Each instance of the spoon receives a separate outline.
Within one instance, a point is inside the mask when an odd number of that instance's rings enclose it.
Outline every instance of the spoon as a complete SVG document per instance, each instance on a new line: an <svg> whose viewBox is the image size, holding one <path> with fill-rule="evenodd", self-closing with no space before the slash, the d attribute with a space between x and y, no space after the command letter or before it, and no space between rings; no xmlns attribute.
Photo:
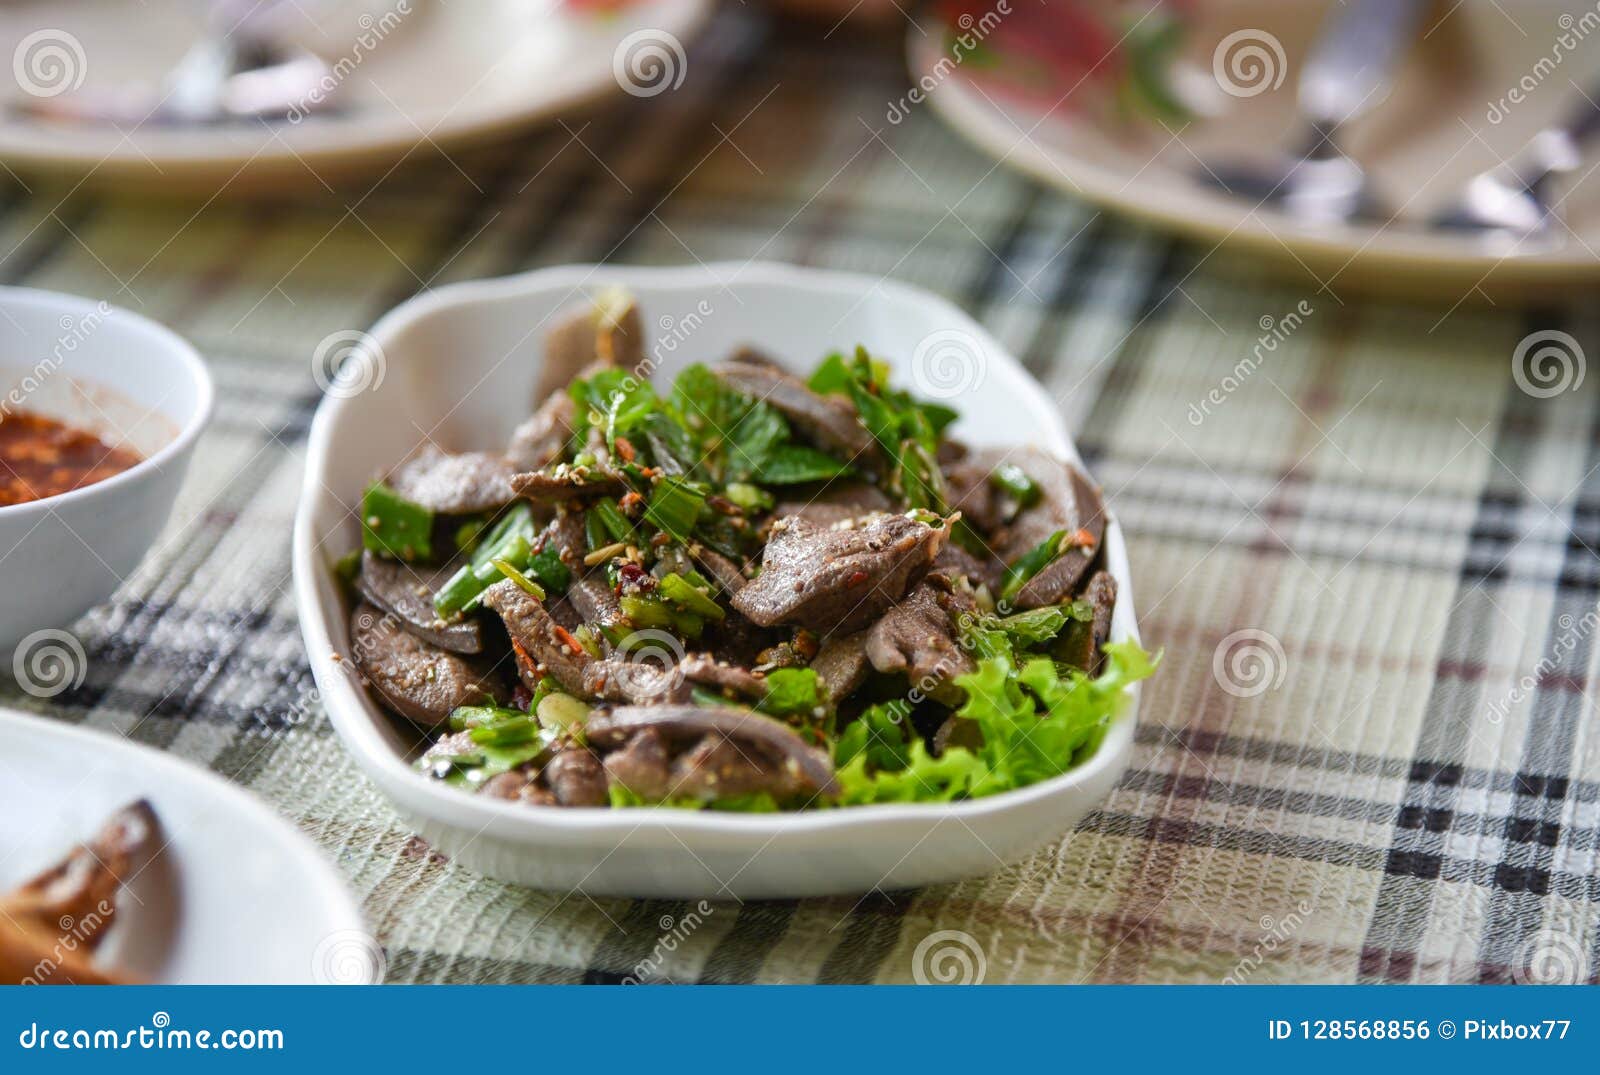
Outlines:
<svg viewBox="0 0 1600 1075"><path fill-rule="evenodd" d="M1582 149L1600 130L1600 109L1592 94L1585 94L1562 122L1537 132L1511 159L1468 180L1456 202L1432 218L1432 226L1445 230L1494 233L1519 240L1547 238L1554 232L1555 214L1550 192L1557 179L1578 170Z"/></svg>
<svg viewBox="0 0 1600 1075"><path fill-rule="evenodd" d="M1213 162L1201 169L1196 178L1231 194L1278 205L1298 220L1321 225L1343 222L1356 217L1383 217L1364 169L1338 148L1343 131L1351 122L1375 109L1389 95L1398 63L1414 38L1428 0L1350 0L1334 9L1307 58L1298 83L1297 104L1305 129L1298 153L1278 160Z"/></svg>
<svg viewBox="0 0 1600 1075"><path fill-rule="evenodd" d="M286 0L218 0L209 6L205 29L164 78L161 89L155 92L130 90L79 92L55 98L35 98L12 103L15 110L35 117L59 121L111 123L117 125L165 124L204 125L251 119L289 119L327 108L338 88L328 64L307 49L277 44L269 37L268 16Z"/></svg>

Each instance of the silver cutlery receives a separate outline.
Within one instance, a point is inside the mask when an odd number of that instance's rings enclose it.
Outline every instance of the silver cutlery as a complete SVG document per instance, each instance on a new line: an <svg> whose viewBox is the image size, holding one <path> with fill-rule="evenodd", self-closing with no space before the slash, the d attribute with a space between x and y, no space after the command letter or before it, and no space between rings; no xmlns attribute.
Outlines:
<svg viewBox="0 0 1600 1075"><path fill-rule="evenodd" d="M1576 171L1582 160L1582 148L1600 132L1600 106L1591 95L1585 94L1562 122L1540 131L1505 163L1472 177L1464 186L1459 199L1432 219L1433 227L1458 231L1499 233L1519 241L1550 237L1555 231L1556 214L1551 192L1559 179Z"/></svg>
<svg viewBox="0 0 1600 1075"><path fill-rule="evenodd" d="M272 27L274 16L287 0L216 0L208 5L205 29L169 72L156 92L118 91L82 91L57 97L13 101L13 110L49 120L110 123L120 125L160 124L191 125L290 118L329 108L338 86L327 63L307 49L280 44Z"/></svg>
<svg viewBox="0 0 1600 1075"><path fill-rule="evenodd" d="M1428 0L1347 0L1331 12L1303 66L1297 86L1297 105L1305 130L1298 153L1273 160L1210 162L1197 173L1199 179L1234 195L1277 206L1303 222L1321 225L1384 215L1364 169L1339 148L1347 125L1376 108L1390 93L1399 63L1414 40Z"/></svg>

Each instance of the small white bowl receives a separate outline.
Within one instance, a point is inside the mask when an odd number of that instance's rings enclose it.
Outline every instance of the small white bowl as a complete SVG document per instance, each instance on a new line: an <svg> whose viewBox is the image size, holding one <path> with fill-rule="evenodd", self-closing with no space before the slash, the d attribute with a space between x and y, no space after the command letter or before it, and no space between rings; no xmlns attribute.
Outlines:
<svg viewBox="0 0 1600 1075"><path fill-rule="evenodd" d="M132 448L142 456L141 463L104 481L37 501L0 508L0 655L8 654L31 635L63 627L109 596L141 561L168 519L196 440L210 418L214 389L202 359L186 341L155 322L103 302L41 290L4 287L0 291L0 414L33 411L95 433L114 446Z"/></svg>
<svg viewBox="0 0 1600 1075"><path fill-rule="evenodd" d="M1069 773L1014 792L953 804L881 805L781 815L749 815L658 809L537 808L474 796L426 778L411 767L407 748L416 740L380 709L337 653L348 652L347 614L329 564L360 543L355 507L369 478L416 450L424 431L446 449L500 447L531 406L545 331L558 315L603 287L623 286L639 298L660 383L694 360L718 360L748 343L795 370L809 370L827 351L862 345L892 361L897 380L922 394L940 394L963 414L953 433L976 446L1032 444L1077 462L1059 413L1037 383L981 326L946 301L914 288L863 276L766 264L682 268L564 267L438 289L400 305L374 327L361 393L330 395L316 411L293 542L293 565L301 625L316 680L334 726L363 769L438 849L472 870L530 886L645 897L799 897L909 887L988 873L1058 838L1104 798L1128 764L1138 692L1095 756ZM1106 555L1120 592L1111 630L1115 639L1138 639L1123 535L1113 517L1106 528Z"/></svg>

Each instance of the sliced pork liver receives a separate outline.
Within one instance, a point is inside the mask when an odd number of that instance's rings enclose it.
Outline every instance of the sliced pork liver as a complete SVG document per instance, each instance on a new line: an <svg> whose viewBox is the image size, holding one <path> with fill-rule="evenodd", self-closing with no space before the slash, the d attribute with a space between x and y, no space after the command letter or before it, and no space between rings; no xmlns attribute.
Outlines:
<svg viewBox="0 0 1600 1075"><path fill-rule="evenodd" d="M439 514L451 515L470 514L496 510L511 502L514 497L511 481L516 469L510 461L501 456L486 452L446 453L431 444L389 474L388 482L401 496Z"/></svg>
<svg viewBox="0 0 1600 1075"><path fill-rule="evenodd" d="M1072 597L1099 550L1104 537L1105 511L1099 491L1080 470L1031 447L1012 453L1008 460L1023 469L1041 488L1040 502L1022 512L996 535L995 550L1008 565L1044 541L1057 530L1065 530L1069 536L1081 534L1088 539L1083 545L1074 545L1026 584L1013 601L1017 609L1029 609L1059 603Z"/></svg>
<svg viewBox="0 0 1600 1075"><path fill-rule="evenodd" d="M490 587L484 594L482 603L500 616L512 640L519 673L530 690L536 688L541 673L550 675L568 692L584 700L645 703L674 700L682 695L682 677L673 669L642 661L630 662L617 657L597 658L577 646L570 633L560 628L541 602L507 579Z"/></svg>
<svg viewBox="0 0 1600 1075"><path fill-rule="evenodd" d="M433 596L442 584L454 574L458 565L453 563L439 568L420 568L364 552L355 586L363 598L383 611L394 615L405 629L433 645L456 653L479 654L484 650L484 635L481 623L475 618L468 618L456 623L445 623L439 620L433 605Z"/></svg>
<svg viewBox="0 0 1600 1075"><path fill-rule="evenodd" d="M953 590L943 576L931 576L902 601L887 611L867 632L866 655L879 672L906 674L914 687L935 700L953 704L960 701L964 693L952 682L955 677L975 670L974 660L958 643L961 616L974 614L976 610L970 598Z"/></svg>
<svg viewBox="0 0 1600 1075"><path fill-rule="evenodd" d="M892 510L893 506L888 497L873 485L856 481L835 481L815 490L811 495L805 495L806 490L801 490L801 496L793 495L777 504L773 512L774 519L795 516L819 526L830 526L841 521Z"/></svg>
<svg viewBox="0 0 1600 1075"><path fill-rule="evenodd" d="M861 423L853 405L841 399L822 396L810 390L803 381L775 367L737 362L724 362L712 368L726 383L741 393L769 404L785 415L798 431L818 447L853 465L869 467L878 460L874 438Z"/></svg>
<svg viewBox="0 0 1600 1075"><path fill-rule="evenodd" d="M371 605L360 602L352 613L350 624L352 656L359 671L391 708L420 727L434 728L444 724L455 707L507 702L509 693L488 662L439 649L405 630L396 620Z"/></svg>
<svg viewBox="0 0 1600 1075"><path fill-rule="evenodd" d="M666 786L708 798L721 795L725 785L728 795L770 790L779 800L836 793L832 764L825 752L806 743L788 726L764 715L730 706L659 705L644 707L621 707L590 719L584 732L590 746L603 752L633 747L641 734L649 735L650 753L673 758ZM608 755L607 771L637 793L651 799L661 798L628 781ZM635 778L660 777L659 766L623 766L636 769ZM736 753L720 749L724 742L738 748ZM648 790L659 792L659 784Z"/></svg>
<svg viewBox="0 0 1600 1075"><path fill-rule="evenodd" d="M921 579L947 541L948 529L932 527L903 515L880 515L830 528L818 527L793 517L774 522L760 572L733 600L734 607L757 625L798 624L823 634L852 632L873 621Z"/></svg>

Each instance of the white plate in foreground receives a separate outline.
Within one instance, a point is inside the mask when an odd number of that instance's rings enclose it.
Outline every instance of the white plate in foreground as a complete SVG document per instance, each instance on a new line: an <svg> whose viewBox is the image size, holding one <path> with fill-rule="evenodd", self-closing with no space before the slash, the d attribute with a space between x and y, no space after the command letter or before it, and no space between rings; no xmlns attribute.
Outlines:
<svg viewBox="0 0 1600 1075"><path fill-rule="evenodd" d="M557 317L603 287L625 287L639 298L659 385L696 360L715 361L750 343L794 370L809 371L828 351L862 344L893 363L896 379L927 396L931 387L963 413L952 434L976 446L1033 444L1078 461L1057 409L1043 391L982 327L946 301L914 288L864 276L762 264L663 269L573 266L445 287L408 301L371 330L382 364L347 380L375 386L357 394L324 399L315 418L293 542L296 598L312 668L333 724L358 762L438 849L475 871L537 887L639 896L764 898L793 897L907 887L988 873L1058 838L1103 799L1125 768L1132 741L1137 695L1094 757L1072 772L1040 784L987 799L951 804L884 805L777 815L747 815L662 809L543 808L480 798L423 777L407 756L416 738L378 707L336 654L348 651L347 612L328 565L360 542L355 507L367 482L416 450L425 435L446 449L499 448L530 409L546 331ZM1113 517L1106 529L1106 558L1120 588L1112 638L1138 638L1123 536ZM912 362L920 343L966 347L967 364L953 368Z"/></svg>
<svg viewBox="0 0 1600 1075"><path fill-rule="evenodd" d="M94 835L110 815L140 798L149 800L161 824L164 846L119 894L114 924L95 960L146 981L168 984L284 984L330 982L365 984L375 981L383 959L342 879L307 838L249 794L204 770L117 737L10 710L0 710L0 818L5 818L0 865L0 891L9 890L60 860L70 849Z"/></svg>

